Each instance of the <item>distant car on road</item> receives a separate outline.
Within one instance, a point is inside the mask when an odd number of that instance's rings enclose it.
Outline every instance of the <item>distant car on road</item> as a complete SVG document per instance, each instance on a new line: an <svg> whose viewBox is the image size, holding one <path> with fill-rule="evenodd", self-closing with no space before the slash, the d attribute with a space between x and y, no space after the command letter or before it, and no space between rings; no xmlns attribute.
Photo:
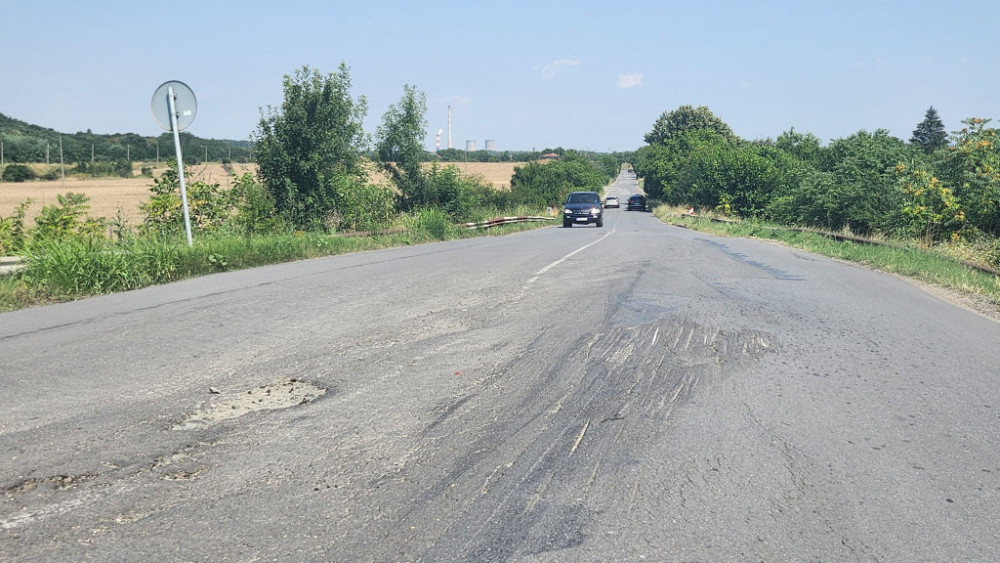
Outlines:
<svg viewBox="0 0 1000 563"><path fill-rule="evenodd" d="M607 196L604 201L604 208L619 208L620 204L618 198L615 196Z"/></svg>
<svg viewBox="0 0 1000 563"><path fill-rule="evenodd" d="M648 210L646 198L643 194L634 194L629 197L627 204L627 210L639 210L644 211Z"/></svg>
<svg viewBox="0 0 1000 563"><path fill-rule="evenodd" d="M597 192L591 191L579 191L570 193L564 205L563 218L563 228L569 228L576 224L586 224L595 223L597 227L603 227L603 210L600 196Z"/></svg>

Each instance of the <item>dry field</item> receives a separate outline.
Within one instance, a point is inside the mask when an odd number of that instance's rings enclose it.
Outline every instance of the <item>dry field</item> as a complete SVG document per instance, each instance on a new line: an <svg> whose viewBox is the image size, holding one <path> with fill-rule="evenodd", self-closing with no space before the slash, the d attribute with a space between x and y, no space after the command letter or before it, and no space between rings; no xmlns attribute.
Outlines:
<svg viewBox="0 0 1000 563"><path fill-rule="evenodd" d="M478 176L484 179L498 189L502 190L506 190L510 188L510 183L516 166L522 166L526 163L519 162L485 163L477 162L471 162L467 163L440 163L439 166L455 165L465 176Z"/></svg>
<svg viewBox="0 0 1000 563"><path fill-rule="evenodd" d="M0 182L0 217L10 217L18 206L29 198L33 201L27 211L29 222L38 214L43 206L58 204L57 195L70 192L88 195L91 216L113 218L120 209L133 225L142 221L138 206L149 199L152 180L144 177L124 178L80 178L67 176L66 180L43 181L39 180L21 183ZM492 184L498 189L509 189L511 177L515 166L523 163L471 163L453 163L464 175L477 176ZM221 164L211 163L187 168L186 181L203 181L209 183L218 183L224 188L230 187L233 177L225 171ZM245 172L256 173L256 165L232 163L233 172L240 176ZM157 177L167 167L163 165L153 170ZM372 180L378 183L379 177L373 174ZM140 167L137 163L136 174Z"/></svg>

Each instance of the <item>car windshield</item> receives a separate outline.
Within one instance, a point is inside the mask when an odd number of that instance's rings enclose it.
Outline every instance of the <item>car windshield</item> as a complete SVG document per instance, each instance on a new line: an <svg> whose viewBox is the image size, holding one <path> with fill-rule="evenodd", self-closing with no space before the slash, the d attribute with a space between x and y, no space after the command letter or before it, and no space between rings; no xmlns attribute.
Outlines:
<svg viewBox="0 0 1000 563"><path fill-rule="evenodd" d="M599 203L599 198L597 194L589 193L571 193L566 203Z"/></svg>

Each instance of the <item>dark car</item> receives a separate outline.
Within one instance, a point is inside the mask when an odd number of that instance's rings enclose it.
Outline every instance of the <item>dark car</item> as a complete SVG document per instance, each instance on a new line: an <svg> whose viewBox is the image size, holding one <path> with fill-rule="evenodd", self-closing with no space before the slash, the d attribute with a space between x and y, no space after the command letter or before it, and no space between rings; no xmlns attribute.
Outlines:
<svg viewBox="0 0 1000 563"><path fill-rule="evenodd" d="M599 193L592 191L579 191L570 193L564 205L563 218L563 227L568 228L575 224L586 224L595 223L597 227L603 227L603 212L602 203Z"/></svg>
<svg viewBox="0 0 1000 563"><path fill-rule="evenodd" d="M647 205L646 197L641 194L633 194L628 198L627 205L626 209L630 211L633 210L639 210L644 211L648 210Z"/></svg>

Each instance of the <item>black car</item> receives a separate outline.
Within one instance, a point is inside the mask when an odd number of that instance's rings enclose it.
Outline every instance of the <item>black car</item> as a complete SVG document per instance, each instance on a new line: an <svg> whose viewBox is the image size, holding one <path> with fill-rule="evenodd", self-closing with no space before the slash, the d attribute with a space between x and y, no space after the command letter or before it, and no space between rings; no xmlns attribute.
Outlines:
<svg viewBox="0 0 1000 563"><path fill-rule="evenodd" d="M627 205L626 209L630 211L633 210L639 210L644 211L648 210L646 198L643 194L633 194L628 198Z"/></svg>
<svg viewBox="0 0 1000 563"><path fill-rule="evenodd" d="M563 227L568 228L575 224L586 224L595 223L597 227L603 227L603 212L602 203L599 193L592 191L579 191L570 193L564 205L563 218Z"/></svg>

